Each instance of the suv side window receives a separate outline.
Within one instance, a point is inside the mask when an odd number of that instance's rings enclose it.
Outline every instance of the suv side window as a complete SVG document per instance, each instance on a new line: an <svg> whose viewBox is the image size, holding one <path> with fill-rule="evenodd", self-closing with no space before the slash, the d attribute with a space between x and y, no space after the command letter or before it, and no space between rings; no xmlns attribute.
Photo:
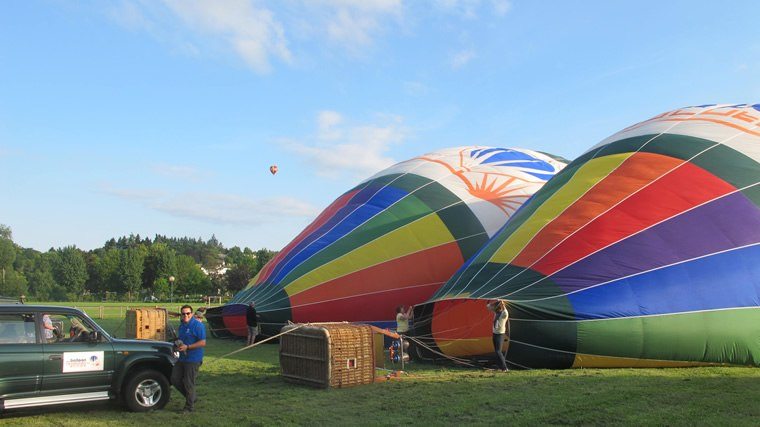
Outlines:
<svg viewBox="0 0 760 427"><path fill-rule="evenodd" d="M20 344L37 343L35 328L35 322L34 315L30 313L10 313L6 314L0 314L0 344Z"/></svg>
<svg viewBox="0 0 760 427"><path fill-rule="evenodd" d="M92 328L88 326L84 319L78 316L70 314L45 314L48 316L53 327L53 338L48 338L47 343L56 344L63 344L75 342L87 342ZM44 320L43 325L44 328Z"/></svg>

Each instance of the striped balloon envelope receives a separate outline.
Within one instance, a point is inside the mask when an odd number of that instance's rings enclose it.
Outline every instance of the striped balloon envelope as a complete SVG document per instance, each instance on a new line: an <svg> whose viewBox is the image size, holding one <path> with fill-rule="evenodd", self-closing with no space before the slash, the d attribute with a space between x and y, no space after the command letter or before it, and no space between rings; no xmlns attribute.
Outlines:
<svg viewBox="0 0 760 427"><path fill-rule="evenodd" d="M470 146L440 150L395 165L366 180L339 197L259 272L246 289L237 294L229 305L211 311L207 316L214 329L240 335L245 335L245 304L253 300L261 319L263 334L275 334L287 321L300 322L344 321L369 323L384 327L394 326L395 306L412 305L425 301L508 220L515 211L566 164L562 161L532 150Z"/></svg>
<svg viewBox="0 0 760 427"><path fill-rule="evenodd" d="M433 349L449 356L492 355L490 315L483 300L495 298L507 300L511 336L506 359L515 366L553 368L675 366L710 363L748 365L760 365L760 104L753 105L713 105L685 108L665 113L629 127L591 148L548 182L515 216L426 303L416 307L415 335Z"/></svg>

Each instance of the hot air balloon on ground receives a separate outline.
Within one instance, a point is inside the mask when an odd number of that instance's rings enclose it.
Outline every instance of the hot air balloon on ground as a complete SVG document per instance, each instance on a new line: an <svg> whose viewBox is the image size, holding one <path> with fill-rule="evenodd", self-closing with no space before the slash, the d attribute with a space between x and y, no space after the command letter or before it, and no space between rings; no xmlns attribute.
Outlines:
<svg viewBox="0 0 760 427"><path fill-rule="evenodd" d="M665 113L627 128L591 148L546 184L475 257L471 259L426 303L416 307L415 335L434 350L450 356L492 355L490 320L484 301L491 298L506 298L510 315L511 340L506 357L513 366L553 368L685 366L697 364L760 365L760 104L691 107Z"/></svg>
<svg viewBox="0 0 760 427"><path fill-rule="evenodd" d="M482 147L459 147L434 152L394 165L356 186L338 198L311 224L258 273L246 289L237 294L229 305L210 310L206 317L218 334L245 335L245 304L254 300L261 317L263 335L274 335L287 321L304 322L341 321L364 322L383 327L394 326L396 305L411 305L425 301L471 256L489 239L524 202L565 164L549 156L529 150Z"/></svg>

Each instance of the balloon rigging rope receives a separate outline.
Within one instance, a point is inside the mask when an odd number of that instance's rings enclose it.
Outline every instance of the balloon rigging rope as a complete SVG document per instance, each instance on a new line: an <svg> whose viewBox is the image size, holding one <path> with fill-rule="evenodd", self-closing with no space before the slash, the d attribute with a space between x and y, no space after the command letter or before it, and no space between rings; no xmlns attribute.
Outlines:
<svg viewBox="0 0 760 427"><path fill-rule="evenodd" d="M464 365L472 367L480 367L471 363L465 359L455 357L444 354L435 350L421 341L414 337L406 336L403 337L407 339L416 343L427 350L444 358L450 360L455 363ZM487 368L483 369L492 370Z"/></svg>
<svg viewBox="0 0 760 427"><path fill-rule="evenodd" d="M455 363L488 370L493 370L495 369L478 366L471 363L466 359L447 355L434 349L423 341L422 337L403 336L407 339L416 343L430 352L452 361ZM218 357L208 363L212 363L218 360L223 359L235 354L252 348L292 332L302 327L311 325L308 323L303 323L287 331L283 332L247 346ZM516 343L551 351L571 354L575 354L568 351L535 345L509 338L510 343ZM534 369L510 360L505 356L506 360L511 364L527 370ZM211 330L226 330L226 328L210 329ZM258 322L261 324L273 324L271 323L266 323Z"/></svg>
<svg viewBox="0 0 760 427"><path fill-rule="evenodd" d="M427 350L444 358L450 360L455 363L464 365L489 371L493 371L496 369L476 365L471 363L466 359L450 356L435 350L420 340L415 337L408 337L404 336L408 339L416 343ZM505 355L505 359L511 364L517 366L526 370L532 370L533 368L528 367L507 359Z"/></svg>
<svg viewBox="0 0 760 427"><path fill-rule="evenodd" d="M269 341L292 332L305 326L310 325L307 323L303 323L287 331L278 334L247 346L236 350L221 356L220 356L210 362L214 362L223 359L232 355L252 348Z"/></svg>

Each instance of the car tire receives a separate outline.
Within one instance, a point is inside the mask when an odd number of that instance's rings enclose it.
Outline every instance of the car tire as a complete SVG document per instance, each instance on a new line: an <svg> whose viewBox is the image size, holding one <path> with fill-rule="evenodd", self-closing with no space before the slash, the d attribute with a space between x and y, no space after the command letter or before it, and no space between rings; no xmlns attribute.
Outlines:
<svg viewBox="0 0 760 427"><path fill-rule="evenodd" d="M122 399L127 408L134 412L144 412L161 409L168 403L171 391L169 382L164 375L157 371L153 370L143 370L138 372L127 382L123 391Z"/></svg>

